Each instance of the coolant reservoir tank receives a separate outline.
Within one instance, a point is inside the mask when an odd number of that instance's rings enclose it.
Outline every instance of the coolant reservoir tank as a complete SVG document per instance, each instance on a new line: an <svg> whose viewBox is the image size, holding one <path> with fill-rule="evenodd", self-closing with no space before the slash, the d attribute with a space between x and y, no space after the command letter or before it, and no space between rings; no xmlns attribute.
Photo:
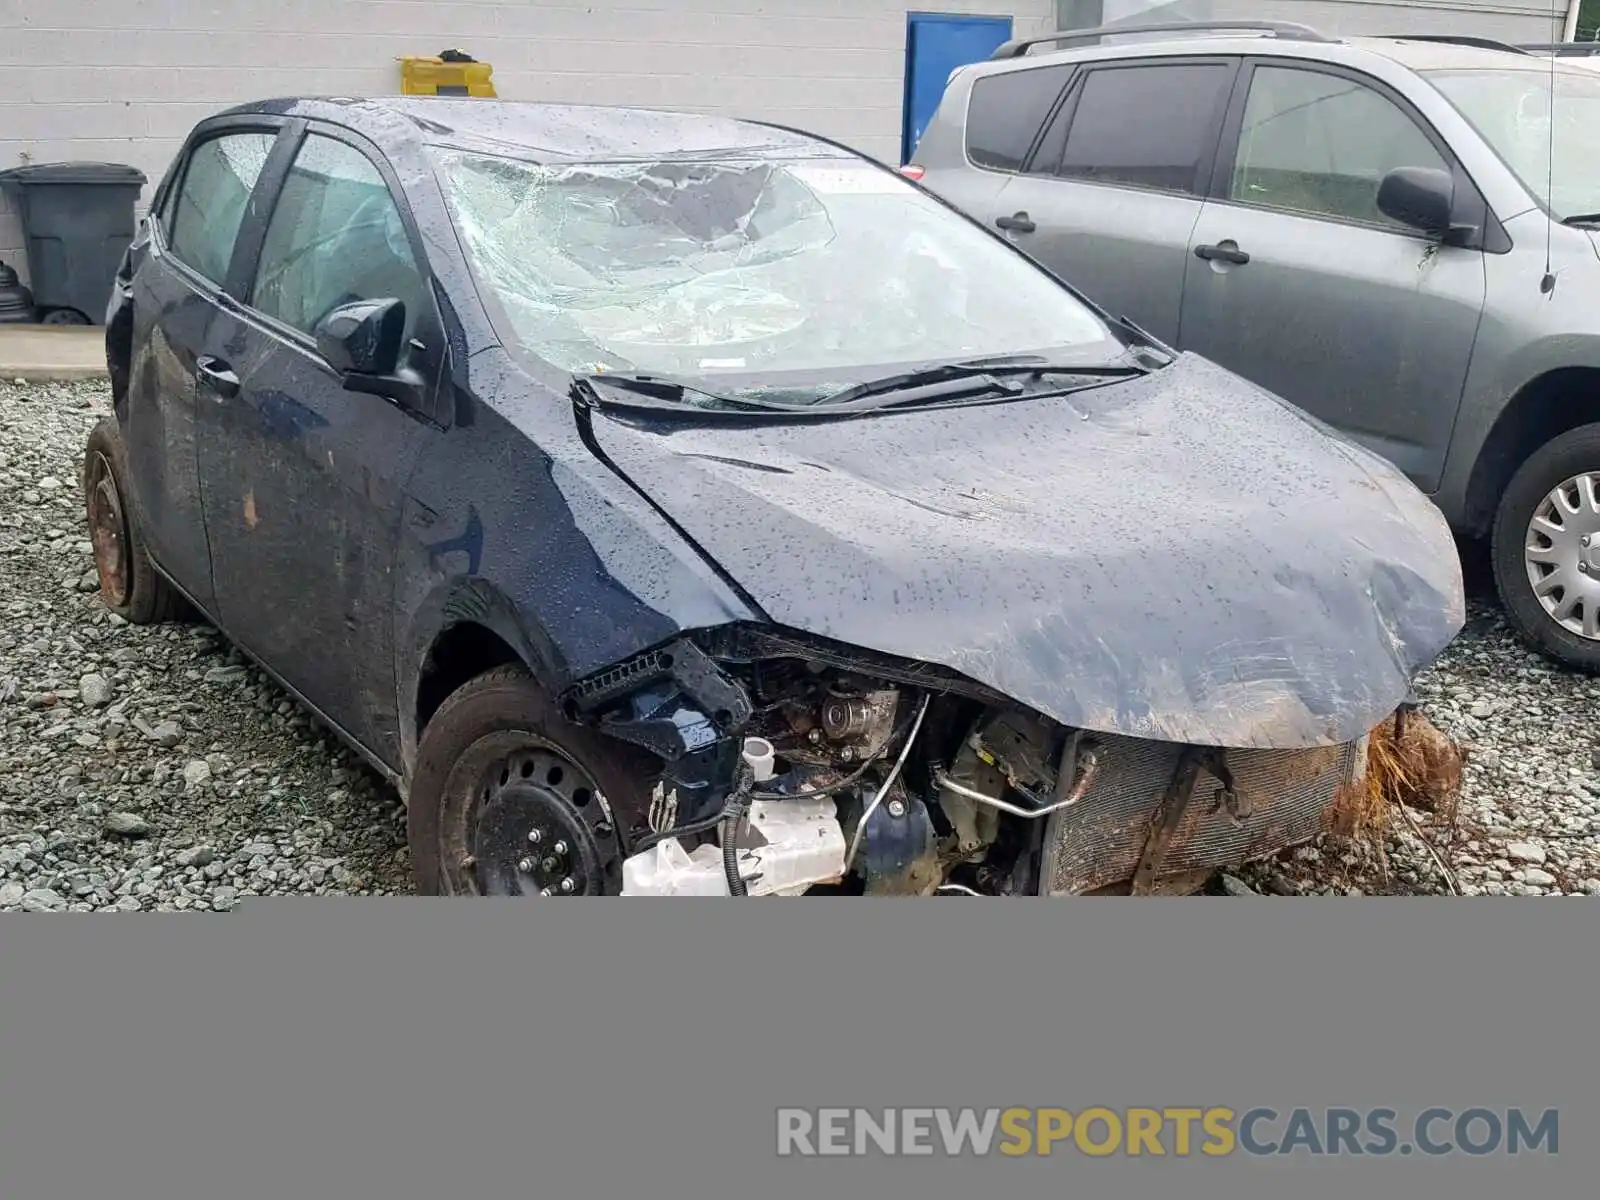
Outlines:
<svg viewBox="0 0 1600 1200"><path fill-rule="evenodd" d="M744 842L739 854L739 869L749 895L799 895L812 886L842 879L847 848L834 801L824 797L807 800L754 801L750 809ZM708 842L688 852L676 838L669 838L624 862L622 896L730 896L720 846Z"/></svg>

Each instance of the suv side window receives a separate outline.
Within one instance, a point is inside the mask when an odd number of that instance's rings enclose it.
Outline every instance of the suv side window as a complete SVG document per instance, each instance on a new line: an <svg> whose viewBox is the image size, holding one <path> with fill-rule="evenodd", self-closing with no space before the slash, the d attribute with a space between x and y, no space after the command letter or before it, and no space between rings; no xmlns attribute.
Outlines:
<svg viewBox="0 0 1600 1200"><path fill-rule="evenodd" d="M1008 71L979 78L973 82L966 119L966 145L968 157L974 165L1000 171L1018 172L1039 130L1072 75L1074 67L1070 64Z"/></svg>
<svg viewBox="0 0 1600 1200"><path fill-rule="evenodd" d="M1219 116L1228 96L1235 68L1225 62L1193 62L1094 69L1086 78L1075 103L1063 108L1062 119L1071 121L1055 172L1061 177L1170 192L1199 194L1206 182L1200 176L1215 150ZM1058 130L1052 130L1045 144L1061 145Z"/></svg>
<svg viewBox="0 0 1600 1200"><path fill-rule="evenodd" d="M426 290L397 204L378 168L358 149L333 137L311 134L305 139L288 173L265 234L250 302L254 308L300 332L313 335L319 322L337 306L361 300L397 298L406 304L406 342L410 340Z"/></svg>
<svg viewBox="0 0 1600 1200"><path fill-rule="evenodd" d="M1229 193L1230 200L1311 215L1385 226L1414 233L1380 212L1375 201L1381 180L1392 169L1404 166L1449 169L1448 165L1412 117L1375 89L1338 74L1291 67L1257 66L1250 86Z"/></svg>
<svg viewBox="0 0 1600 1200"><path fill-rule="evenodd" d="M219 285L226 282L234 248L251 195L276 140L276 133L245 132L219 135L194 147L171 209L168 243L174 257L207 279Z"/></svg>

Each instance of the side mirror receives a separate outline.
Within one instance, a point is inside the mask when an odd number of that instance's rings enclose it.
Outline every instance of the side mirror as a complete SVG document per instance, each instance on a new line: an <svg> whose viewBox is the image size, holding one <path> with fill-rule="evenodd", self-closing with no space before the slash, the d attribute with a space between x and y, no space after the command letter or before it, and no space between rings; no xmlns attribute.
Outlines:
<svg viewBox="0 0 1600 1200"><path fill-rule="evenodd" d="M1376 200L1378 209L1386 216L1432 236L1445 237L1453 231L1452 217L1454 202L1455 184L1453 176L1447 171L1436 168L1402 167L1389 172L1381 181Z"/></svg>
<svg viewBox="0 0 1600 1200"><path fill-rule="evenodd" d="M384 378L393 375L399 364L406 316L404 303L397 299L376 299L345 304L333 309L316 327L316 340L319 351L337 373L349 382L354 378Z"/></svg>

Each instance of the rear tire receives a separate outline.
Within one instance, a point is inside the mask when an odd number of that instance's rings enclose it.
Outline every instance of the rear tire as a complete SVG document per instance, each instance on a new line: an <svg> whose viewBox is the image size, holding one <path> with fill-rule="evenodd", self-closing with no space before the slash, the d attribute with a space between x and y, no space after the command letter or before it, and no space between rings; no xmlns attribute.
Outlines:
<svg viewBox="0 0 1600 1200"><path fill-rule="evenodd" d="M422 733L407 802L408 838L418 893L426 895L609 895L620 891L625 840L632 818L646 811L649 791L662 766L653 756L570 722L522 666L498 667L467 683L445 700Z"/></svg>
<svg viewBox="0 0 1600 1200"><path fill-rule="evenodd" d="M91 542L93 546L101 600L107 609L133 624L146 625L174 620L185 614L188 606L152 564L142 530L141 522L127 486L125 455L116 420L107 416L95 425L87 440L81 480Z"/></svg>
<svg viewBox="0 0 1600 1200"><path fill-rule="evenodd" d="M1515 473L1501 500L1493 528L1491 554L1496 586L1509 621L1531 647L1562 665L1589 673L1600 673L1600 424L1589 424L1556 437L1532 454Z"/></svg>

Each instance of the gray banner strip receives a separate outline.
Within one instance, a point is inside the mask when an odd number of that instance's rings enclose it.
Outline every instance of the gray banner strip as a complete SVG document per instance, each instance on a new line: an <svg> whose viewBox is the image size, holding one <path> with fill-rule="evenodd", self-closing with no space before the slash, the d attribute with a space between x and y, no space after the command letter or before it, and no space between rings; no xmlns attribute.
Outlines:
<svg viewBox="0 0 1600 1200"><path fill-rule="evenodd" d="M1012 1195L1253 1200L1360 1196L1593 1198L1597 1158L1596 922L1590 905L1279 900L1257 903L1146 901L989 905L837 901L682 906L605 901L553 906L417 900L254 901L228 917L8 918L0 928L1 1193L17 1200L119 1196L164 1198L524 1195L753 1197ZM1491 1153L1252 1153L1204 1154L1199 1120L1188 1155L1173 1152L1181 1111L1256 1113L1251 1145L1278 1145L1295 1109L1325 1134L1330 1110L1351 1110L1368 1147L1373 1110L1390 1110L1398 1142L1414 1141L1418 1115L1434 1108L1429 1146L1464 1140ZM1004 1118L1034 1139L1097 1107L1121 1124L1154 1120L1166 1154L1093 1153L1060 1135L1045 1156L999 1130L986 1155L945 1153L939 1124ZM778 1154L783 1119L864 1143L864 1155ZM1533 1128L1548 1109L1557 1112L1558 1140L1507 1152L1514 1120ZM1108 1119L1090 1116L1087 1146L1108 1142Z"/></svg>

